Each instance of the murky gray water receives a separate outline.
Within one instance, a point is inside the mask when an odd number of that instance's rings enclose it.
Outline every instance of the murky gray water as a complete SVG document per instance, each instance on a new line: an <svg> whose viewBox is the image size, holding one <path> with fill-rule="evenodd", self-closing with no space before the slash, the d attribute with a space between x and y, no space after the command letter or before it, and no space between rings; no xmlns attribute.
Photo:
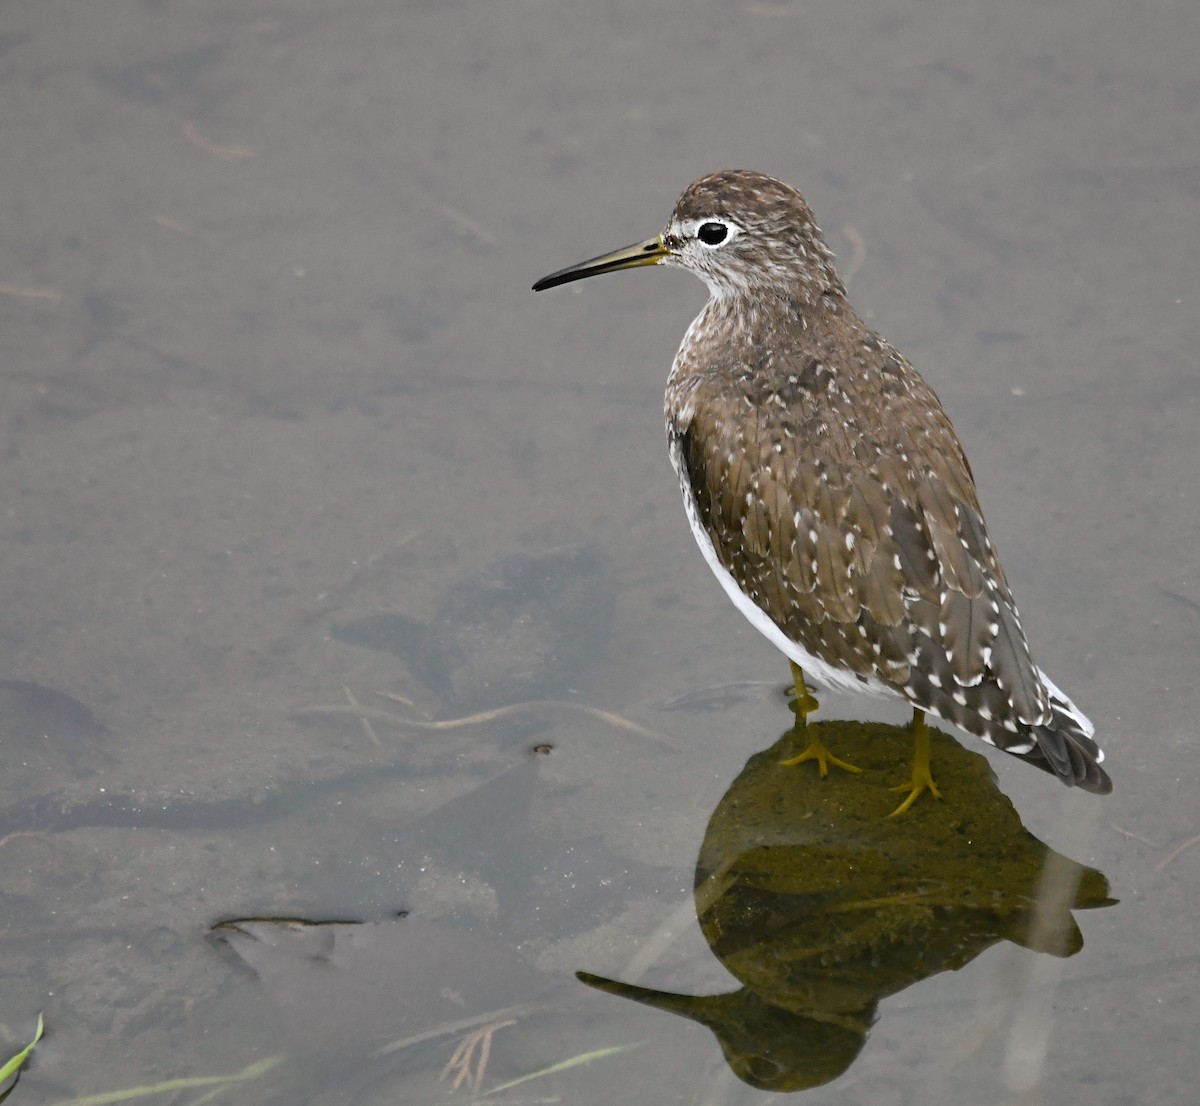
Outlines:
<svg viewBox="0 0 1200 1106"><path fill-rule="evenodd" d="M1119 905L1075 914L1085 945L1067 960L1000 943L957 970L880 992L877 1022L817 1102L1185 1101L1195 1080L1197 846L1195 690L1200 638L1200 398L1195 267L1199 11L1189 0L1134 4L500 3L42 2L6 6L0 32L0 398L0 596L0 867L4 896L0 1041L15 1052L43 1009L51 1032L11 1101L40 1103L283 1062L223 1093L236 1102L439 1102L468 1095L485 1044L439 1078L473 1019L499 1015L480 1092L585 1054L592 1060L492 1094L496 1102L759 1102L704 1025L582 986L577 969L679 995L729 993L738 987L698 924L690 890L710 819L748 760L786 729L785 664L727 603L692 545L662 442L661 389L674 351L705 290L682 274L646 270L534 297L528 285L545 272L659 230L681 187L705 171L737 165L770 171L804 190L850 278L853 299L937 387L964 440L1039 662L1096 719L1117 791L1103 802L1072 794L1020 764L993 757L1000 785L1038 839L1106 875ZM246 915L368 921L363 929L250 972L208 927ZM559 551L539 568L555 602L531 601L523 565ZM450 633L464 592L486 606L467 634ZM434 935L411 946L386 935L409 920ZM867 718L870 704L827 698L828 714Z"/></svg>

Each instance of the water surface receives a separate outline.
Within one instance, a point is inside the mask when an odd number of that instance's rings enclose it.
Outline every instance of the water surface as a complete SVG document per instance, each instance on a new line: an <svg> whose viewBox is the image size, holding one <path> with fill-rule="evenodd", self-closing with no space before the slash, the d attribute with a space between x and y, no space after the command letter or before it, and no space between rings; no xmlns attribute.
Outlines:
<svg viewBox="0 0 1200 1106"><path fill-rule="evenodd" d="M1119 905L1075 915L1084 947L1066 960L1006 943L885 999L858 1059L813 1099L834 1103L913 1101L1183 1101L1196 1078L1196 850L1195 726L1200 600L1194 227L1199 196L1195 4L726 3L250 3L52 2L9 6L0 45L3 225L1 677L27 688L3 712L4 1041L23 1043L41 1009L52 1031L12 1101L36 1103L287 1060L229 1093L239 1102L439 1102L454 1098L453 1033L381 1056L363 1022L392 1042L411 1035L414 1007L444 1026L471 1003L523 1009L493 1035L482 1091L585 1053L593 1062L497 1094L511 1101L765 1102L732 1072L709 1028L582 986L575 970L692 996L736 987L698 926L690 891L709 820L746 763L788 727L784 664L727 603L691 543L662 440L661 391L674 349L705 292L683 273L637 271L534 297L528 286L543 273L658 231L680 189L700 173L734 165L770 171L804 190L848 274L853 300L935 385L963 438L1039 663L1096 719L1117 790L1103 802L1072 794L1018 763L993 757L1000 788L1045 845L1106 874ZM561 549L587 549L599 581L576 616L596 631L586 656L519 686L556 703L461 726L431 726L514 701L468 695L503 665L449 693L412 654L347 639L343 628L383 616L426 628L491 565ZM375 947L353 962L333 1020L301 1016L320 1001L290 976L253 975L208 928L249 915L432 926L431 950L380 995ZM833 716L903 718L831 696ZM536 657L537 623L510 668Z"/></svg>

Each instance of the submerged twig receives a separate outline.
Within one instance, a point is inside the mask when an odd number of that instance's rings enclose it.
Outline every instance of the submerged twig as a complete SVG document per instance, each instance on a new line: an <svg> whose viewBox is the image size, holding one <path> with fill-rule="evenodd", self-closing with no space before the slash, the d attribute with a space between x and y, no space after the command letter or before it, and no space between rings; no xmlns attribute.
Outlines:
<svg viewBox="0 0 1200 1106"><path fill-rule="evenodd" d="M1156 873L1162 871L1179 856L1188 849L1200 842L1200 833L1185 841L1173 850L1152 869Z"/></svg>
<svg viewBox="0 0 1200 1106"><path fill-rule="evenodd" d="M372 1054L372 1058L379 1058L397 1052L438 1037L464 1032L501 1018L521 1018L541 1007L526 1005L515 1005L451 1022L444 1023L408 1037L397 1040L381 1047Z"/></svg>
<svg viewBox="0 0 1200 1106"><path fill-rule="evenodd" d="M639 945L637 952L630 958L621 971L621 977L636 981L658 962L667 951L695 921L699 913L695 901L690 897L680 901L666 916L651 935Z"/></svg>
<svg viewBox="0 0 1200 1106"><path fill-rule="evenodd" d="M745 679L704 686L700 688L694 688L666 700L659 705L660 710L687 710L706 709L737 692L777 686L777 682L768 680Z"/></svg>
<svg viewBox="0 0 1200 1106"><path fill-rule="evenodd" d="M356 714L370 741L377 747L382 748L383 744L379 738L370 720L360 713ZM348 686L343 685L342 689L349 705L357 712L361 712L362 706Z"/></svg>
<svg viewBox="0 0 1200 1106"><path fill-rule="evenodd" d="M516 1024L516 1019L509 1019L502 1022L491 1023L463 1037L439 1076L439 1081L443 1080L453 1071L457 1071L451 1089L456 1091L465 1083L474 1095L480 1091L490 1057L492 1037L499 1029ZM477 1046L479 1050L478 1061L474 1060Z"/></svg>
<svg viewBox="0 0 1200 1106"><path fill-rule="evenodd" d="M216 142L207 138L200 133L193 123L187 121L183 128L183 134L188 141L202 150L223 160L233 162L246 158L253 157L255 152L251 147L240 144L225 144Z"/></svg>
<svg viewBox="0 0 1200 1106"><path fill-rule="evenodd" d="M1161 843L1132 831L1113 822L1109 821L1108 824L1110 828L1128 838L1153 848L1162 848Z"/></svg>
<svg viewBox="0 0 1200 1106"><path fill-rule="evenodd" d="M0 283L0 295L7 295L20 298L52 300L56 301L61 300L62 294L56 290L43 288L21 286L5 283Z"/></svg>
<svg viewBox="0 0 1200 1106"><path fill-rule="evenodd" d="M426 721L366 707L337 704L308 707L294 712L295 717L353 716L426 732L454 730L501 720L537 710L566 710L599 720L617 729L632 733L674 749L679 747L674 741L657 732L611 712L587 705L563 700L530 700L451 719ZM378 692L382 696L392 698L389 692Z"/></svg>
<svg viewBox="0 0 1200 1106"><path fill-rule="evenodd" d="M436 196L429 193L410 182L407 189L413 196L436 211L460 229L477 238L488 246L495 246L497 240L484 225L461 210L452 206Z"/></svg>

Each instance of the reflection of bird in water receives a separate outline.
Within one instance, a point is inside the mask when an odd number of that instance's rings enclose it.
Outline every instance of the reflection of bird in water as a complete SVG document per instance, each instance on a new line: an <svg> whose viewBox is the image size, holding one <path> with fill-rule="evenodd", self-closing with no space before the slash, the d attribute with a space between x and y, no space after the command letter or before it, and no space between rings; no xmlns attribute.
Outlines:
<svg viewBox="0 0 1200 1106"><path fill-rule="evenodd" d="M999 792L987 761L936 730L929 731L943 777L963 801L930 807L920 821L884 821L880 816L893 801L878 779L897 767L896 726L829 721L826 731L869 772L865 783L837 775L822 783L813 775L778 772L778 760L791 754L804 731L790 730L777 746L752 757L711 816L695 873L695 900L701 928L715 956L744 986L725 995L692 996L662 992L581 973L588 985L703 1023L714 1032L733 1071L748 1084L776 1091L792 1091L827 1083L846 1071L861 1050L881 1000L937 973L961 968L1003 939L1052 956L1071 956L1084 944L1070 910L1111 905L1105 877L1052 851L1024 829L1011 803Z"/></svg>
<svg viewBox="0 0 1200 1106"><path fill-rule="evenodd" d="M970 466L940 401L911 365L857 316L806 201L790 186L757 172L725 171L705 177L685 189L661 235L554 273L533 285L538 290L624 268L660 264L688 269L707 283L711 298L689 328L674 362L666 392L667 435L692 529L705 558L736 606L792 661L800 716L817 707L804 685L804 673L832 688L902 699L912 707L916 754L904 809L933 784L924 714L929 711L1072 784L1100 794L1112 790L1088 719L1032 661L1010 590L984 523ZM816 736L798 758L844 766Z"/></svg>
<svg viewBox="0 0 1200 1106"><path fill-rule="evenodd" d="M730 1068L744 1082L763 1091L793 1092L823 1085L841 1076L859 1055L875 1017L874 1004L857 1014L844 1013L835 1020L811 1016L769 1003L747 988L726 994L694 996L657 991L580 972L578 978L590 986L703 1024L715 1033Z"/></svg>

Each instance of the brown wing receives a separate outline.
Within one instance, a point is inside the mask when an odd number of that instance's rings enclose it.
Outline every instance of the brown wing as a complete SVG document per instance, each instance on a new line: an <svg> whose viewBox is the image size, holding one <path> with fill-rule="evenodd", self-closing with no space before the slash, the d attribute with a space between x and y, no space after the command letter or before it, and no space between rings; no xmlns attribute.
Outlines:
<svg viewBox="0 0 1200 1106"><path fill-rule="evenodd" d="M694 490L699 517L711 536L718 557L741 587L792 640L827 663L886 683L915 704L1002 745L1021 744L1015 735L1051 719L1047 692L1032 661L1009 589L987 533L968 464L946 415L928 385L893 351L878 341L864 344L857 370L833 369L817 353L764 381L762 374L741 369L711 373L691 382L688 422L675 430L682 471Z"/></svg>

